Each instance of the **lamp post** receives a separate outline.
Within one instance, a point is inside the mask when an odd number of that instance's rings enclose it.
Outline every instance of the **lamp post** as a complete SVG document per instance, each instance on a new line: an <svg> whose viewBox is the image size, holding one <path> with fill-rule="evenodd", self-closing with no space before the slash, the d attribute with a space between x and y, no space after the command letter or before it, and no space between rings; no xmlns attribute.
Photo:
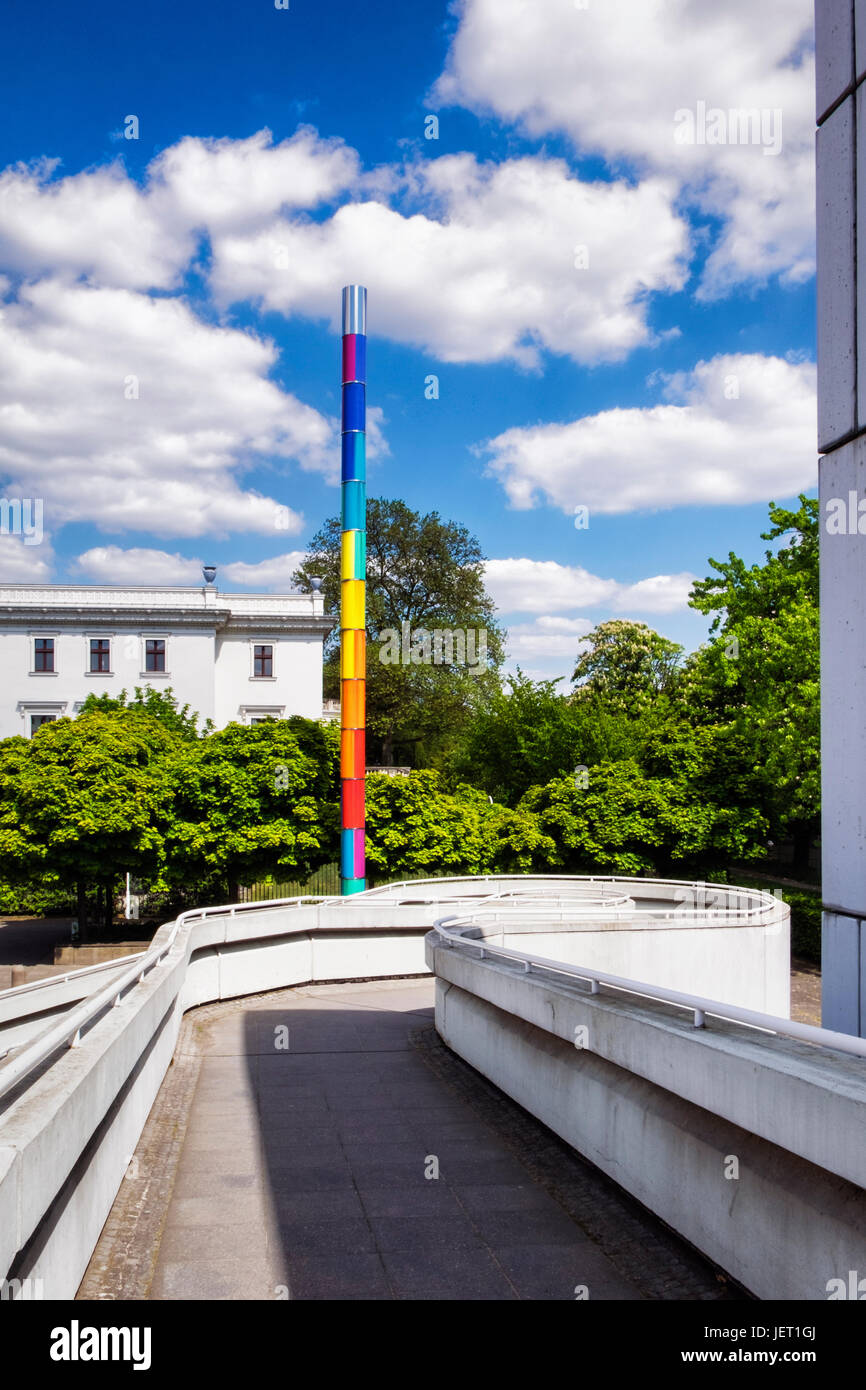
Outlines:
<svg viewBox="0 0 866 1390"><path fill-rule="evenodd" d="M365 891L365 683L366 467L366 289L355 284L342 288L342 421L341 454L342 503L340 640L341 646L341 848L340 867L342 896Z"/></svg>

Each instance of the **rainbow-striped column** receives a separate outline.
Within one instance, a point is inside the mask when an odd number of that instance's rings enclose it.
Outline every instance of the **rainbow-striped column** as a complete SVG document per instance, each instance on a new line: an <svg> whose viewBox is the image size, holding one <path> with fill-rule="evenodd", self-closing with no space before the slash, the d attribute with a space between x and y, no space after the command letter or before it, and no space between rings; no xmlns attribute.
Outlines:
<svg viewBox="0 0 866 1390"><path fill-rule="evenodd" d="M344 896L365 890L365 635L366 510L365 431L366 323L366 288L352 284L342 289L342 487L341 630L341 891Z"/></svg>

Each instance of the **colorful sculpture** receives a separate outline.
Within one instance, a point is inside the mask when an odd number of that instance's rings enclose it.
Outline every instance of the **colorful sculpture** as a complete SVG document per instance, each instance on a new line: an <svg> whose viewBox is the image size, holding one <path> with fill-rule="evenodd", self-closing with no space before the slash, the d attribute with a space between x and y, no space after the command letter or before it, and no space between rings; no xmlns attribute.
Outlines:
<svg viewBox="0 0 866 1390"><path fill-rule="evenodd" d="M365 697L366 451L366 418L365 395L366 367L366 288L352 284L342 290L342 523L340 635L341 647L341 892L343 896L365 891Z"/></svg>

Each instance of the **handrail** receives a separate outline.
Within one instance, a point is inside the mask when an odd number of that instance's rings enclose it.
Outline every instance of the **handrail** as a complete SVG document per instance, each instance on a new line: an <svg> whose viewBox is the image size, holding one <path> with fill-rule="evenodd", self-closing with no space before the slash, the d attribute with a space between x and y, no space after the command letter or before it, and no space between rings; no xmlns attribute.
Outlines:
<svg viewBox="0 0 866 1390"><path fill-rule="evenodd" d="M496 956L522 965L527 974L535 967L556 974L589 982L592 994L597 995L601 984L632 994L685 1008L694 1013L694 1027L704 1028L707 1015L740 1024L866 1058L866 1039L746 1009L720 1001L676 991L592 969L491 945L485 940L474 940L461 933L476 925L475 914L456 914L436 920L432 929L450 947L467 947L479 950L481 959ZM454 930L459 923L461 931Z"/></svg>
<svg viewBox="0 0 866 1390"><path fill-rule="evenodd" d="M398 899L388 902L376 889L346 897L331 895L304 895L300 897L188 909L177 917L166 940L129 959L130 963L106 988L88 997L50 1028L23 1046L6 1061L0 1060L0 1098L63 1046L77 1046L83 1029L108 1006L118 1004L124 992L157 966L170 951L181 927L216 918L232 918L268 909L279 910L311 904L338 906L349 914L375 900L378 912L387 906L396 910L405 905ZM487 875L466 879L458 877L410 881L384 886L391 892L405 888L415 894L438 883L469 883L492 886L494 890L522 882L529 887L546 884L551 888L564 881L588 884L641 884L642 880L611 876L557 875L553 876ZM516 909L507 915L513 920L531 898L531 893L521 894L509 888L508 894L493 890L479 901L475 895L449 899L450 907L470 902L477 911L501 912L505 903ZM568 912L572 918L578 915L579 898L559 897L541 894L550 911ZM723 891L752 893L765 901L757 908L744 910L743 915L774 909L777 900L757 890L737 889L729 885L717 886ZM707 888L697 881L649 880L664 886ZM598 916L601 911L611 920L610 910L596 902L587 906L586 917ZM671 909L642 909L637 917L671 915ZM559 964L525 956L540 965L561 969ZM710 913L727 909L694 909L705 920ZM690 921L689 915L677 909L675 920ZM433 894L422 903L430 906L440 901ZM632 992L646 993L645 986ZM115 966L117 962L106 962L105 967ZM635 920L635 914L627 913L629 920Z"/></svg>
<svg viewBox="0 0 866 1390"><path fill-rule="evenodd" d="M13 996L18 996L49 986L66 983L84 976L120 967L140 958L145 952L137 952L78 968L64 973L58 973L0 991L0 1002Z"/></svg>
<svg viewBox="0 0 866 1390"><path fill-rule="evenodd" d="M6 1062L0 1062L0 1097L4 1096L28 1074L64 1045L77 1046L84 1027L107 1006L119 1004L121 996L129 986L142 980L144 975L161 963L173 945L180 925L179 921L174 923L166 941L133 958L133 964L97 994L90 996L35 1040L25 1045Z"/></svg>

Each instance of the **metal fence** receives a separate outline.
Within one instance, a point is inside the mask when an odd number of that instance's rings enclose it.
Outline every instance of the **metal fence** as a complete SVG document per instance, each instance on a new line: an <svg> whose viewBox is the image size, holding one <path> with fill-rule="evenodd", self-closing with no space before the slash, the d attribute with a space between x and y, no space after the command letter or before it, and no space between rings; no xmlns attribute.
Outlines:
<svg viewBox="0 0 866 1390"><path fill-rule="evenodd" d="M341 890L339 864L335 862L323 866L305 881L287 881L265 880L240 888L239 901L243 903L298 896L324 896L339 895Z"/></svg>

